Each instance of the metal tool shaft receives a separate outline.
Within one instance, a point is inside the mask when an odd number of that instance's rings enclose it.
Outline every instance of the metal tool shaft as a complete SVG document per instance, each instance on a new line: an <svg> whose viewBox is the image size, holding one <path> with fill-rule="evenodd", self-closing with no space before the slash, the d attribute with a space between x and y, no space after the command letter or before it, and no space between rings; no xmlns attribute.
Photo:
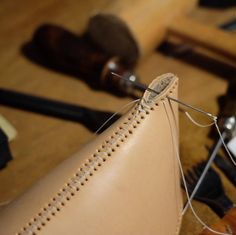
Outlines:
<svg viewBox="0 0 236 235"><path fill-rule="evenodd" d="M218 152L222 145L222 140L220 137L219 139L215 146L207 163L197 183L189 199L184 208L182 213L184 214L188 208L190 203L194 197L201 184L204 179L205 176L216 156ZM226 133L224 132L223 131L222 136L222 137L224 141L226 137Z"/></svg>
<svg viewBox="0 0 236 235"><path fill-rule="evenodd" d="M63 119L81 123L86 126L89 130L95 131L114 113L110 112L106 112L88 108L75 104L66 103L61 101L46 98L23 93L6 89L0 88L0 105L8 106L11 107L36 113L39 113L44 115L51 116ZM116 120L121 116L117 115L112 121Z"/></svg>
<svg viewBox="0 0 236 235"><path fill-rule="evenodd" d="M144 84L141 83L137 81L133 81L132 79L127 80L127 78L125 78L122 76L113 72L110 73L122 79L124 79L131 83L134 87L134 88L144 92L146 90L150 92L152 92L158 95L161 94L155 90L150 88ZM179 100L172 97L167 96L168 99L178 103L184 106L193 110L201 113L205 115L206 115L211 118L215 121L217 118L217 117L199 108L197 108L184 102Z"/></svg>

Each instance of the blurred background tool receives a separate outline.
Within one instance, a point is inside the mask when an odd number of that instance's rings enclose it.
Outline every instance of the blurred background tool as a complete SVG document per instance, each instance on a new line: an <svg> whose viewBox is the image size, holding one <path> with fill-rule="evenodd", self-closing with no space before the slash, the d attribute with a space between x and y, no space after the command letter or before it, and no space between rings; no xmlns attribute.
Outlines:
<svg viewBox="0 0 236 235"><path fill-rule="evenodd" d="M194 56L194 55L190 53L193 52L194 48L194 45L190 43L183 42L182 40L178 40L175 38L171 38L171 37L162 43L158 49L158 51L159 51L169 56L172 56L177 57L183 55L190 54L193 58ZM233 32L235 29L236 31L236 19L234 16L232 19L220 24L218 27L219 28L223 30Z"/></svg>
<svg viewBox="0 0 236 235"><path fill-rule="evenodd" d="M236 6L236 1L234 0L222 0L224 1L220 0L200 0L199 3L200 6L212 8L227 8L231 7Z"/></svg>
<svg viewBox="0 0 236 235"><path fill-rule="evenodd" d="M208 204L220 217L225 216L220 222L212 227L217 231L229 233L231 231L233 235L236 231L236 210L234 207L234 205L224 193L220 179L215 172L210 168L205 179L202 183L202 187L196 192L195 197L197 200L197 194L202 193L201 189L205 187L205 194L208 198L204 202ZM236 135L236 98L235 93L236 83L234 79L229 82L227 93L220 97L219 101L220 105L219 122L220 127L223 132L223 137L228 143L234 139ZM211 159L212 155L217 156L214 160L215 164L222 170L230 181L235 185L236 181L236 174L235 167L229 159L225 157L222 157L217 153L222 145L220 138L216 145L212 148ZM218 191L219 196L212 201L211 197L216 191ZM189 182L194 179L193 174L189 173L187 177ZM205 229L201 234L204 235L213 233ZM198 178L200 178L203 167L201 172L199 171ZM213 187L209 188L211 184L215 186ZM218 132L214 134L218 136ZM211 180L209 177L211 174Z"/></svg>
<svg viewBox="0 0 236 235"><path fill-rule="evenodd" d="M51 116L68 120L81 123L94 133L100 127L101 127L104 122L114 114L110 112L99 111L92 109L87 108L82 106L71 104L66 103L58 101L30 95L9 90L5 89L0 89L0 105L3 105L25 110ZM99 132L100 133L120 117L119 113L107 123Z"/></svg>
<svg viewBox="0 0 236 235"><path fill-rule="evenodd" d="M228 147L231 152L231 153L235 160L236 158L235 154L236 150L236 146L235 144L231 145L229 144L235 141L236 135L236 92L235 94L236 86L236 80L230 80L229 82L227 91L225 95L221 96L218 100L220 106L219 115L219 124L220 128L224 131L225 135L225 137ZM236 172L235 167L230 160L227 153L226 152L226 157L224 157L218 154L214 162L225 174L230 181L235 185L236 185ZM210 134L214 139L218 134L214 129Z"/></svg>
<svg viewBox="0 0 236 235"><path fill-rule="evenodd" d="M207 26L196 21L186 15L196 6L197 1L193 0L172 0L166 1L162 0L156 1L152 0L148 1L137 0L134 5L132 1L121 0L111 4L110 6L104 9L104 13L99 13L91 18L89 22L87 31L94 43L98 45L104 50L110 53L115 53L115 49L118 44L123 45L119 41L119 30L115 31L117 24L113 19L116 17L127 25L139 49L139 52L142 57L149 54L152 51L161 43L166 36L173 35L202 47L204 47L208 49L232 59L235 64L236 52L236 42L229 34L213 27Z"/></svg>
<svg viewBox="0 0 236 235"><path fill-rule="evenodd" d="M204 203L210 207L219 217L223 217L226 213L227 211L233 207L233 203L225 193L224 190L220 177L215 170L211 167L210 167L202 183L196 193L194 197L194 199ZM186 175L185 176L186 181L189 194L192 194L195 187L197 183L200 178L203 171L207 163L208 162L204 161L193 166L191 170L188 170Z"/></svg>
<svg viewBox="0 0 236 235"><path fill-rule="evenodd" d="M222 100L221 107L219 117L219 126L222 132L222 139L219 136L218 132L214 129L217 141L215 145L214 144L211 150L210 149L209 159L206 165L206 168L202 171L202 175L200 176L199 177L199 181L196 186L196 187L192 192L191 197L190 195L190 200L194 198L196 193L197 193L197 188L200 184L200 179L203 179L211 164L214 160L223 144L222 140L230 142L229 141L234 138L235 138L236 134L236 112L235 114L236 109L235 94L231 91L235 90L235 85L229 85L229 87L226 95L222 97L223 101ZM231 83L235 84L235 81L231 81ZM185 209L187 208L186 206Z"/></svg>
<svg viewBox="0 0 236 235"><path fill-rule="evenodd" d="M231 182L236 188L236 172L235 167L232 163L231 161L230 161L225 157L219 154L217 154L214 162L219 169L220 167L220 169Z"/></svg>
<svg viewBox="0 0 236 235"><path fill-rule="evenodd" d="M139 59L144 57L156 48L163 40L166 36L170 35L205 48L226 58L235 64L236 54L236 42L229 33L219 29L201 24L193 20L189 17L185 16L196 4L195 0L147 1L138 0L135 4L120 0L111 4L111 6L104 9L104 13L100 13L90 18L87 28L84 33L79 36L59 26L47 24L40 27L36 30L32 40L33 44L40 52L44 61L47 61L56 70L65 72L84 79L88 84L97 89L105 89L111 92L119 94L133 94L134 91L130 83L124 82L129 79L133 81L139 81L133 70ZM128 78L122 82L118 77L112 76L110 72L115 72ZM30 53L24 50L25 54L30 58Z"/></svg>
<svg viewBox="0 0 236 235"><path fill-rule="evenodd" d="M0 127L0 169L4 168L11 159L12 161L12 155L10 150L8 137L2 129Z"/></svg>
<svg viewBox="0 0 236 235"><path fill-rule="evenodd" d="M220 25L219 27L224 30L228 31L232 31L236 30L236 19L235 17L230 20ZM236 5L236 0L235 3Z"/></svg>
<svg viewBox="0 0 236 235"><path fill-rule="evenodd" d="M231 200L226 194L220 177L218 173L211 167L210 167L206 175L206 176L194 197L194 199L199 201L205 204L211 208L218 216L222 218L217 224L212 227L215 231L224 232L232 234L235 234L236 230L236 209L234 208L234 204ZM195 187L206 165L205 160L193 166L191 170L188 170L185 176L188 190L190 195ZM200 235L215 234L206 229Z"/></svg>
<svg viewBox="0 0 236 235"><path fill-rule="evenodd" d="M219 109L220 107L218 116L219 118L219 124L221 128L222 129L226 129L227 131L227 135L228 141L236 136L236 89L236 77L234 80L230 80L228 84L228 87L225 95L223 95L218 98L219 107Z"/></svg>
<svg viewBox="0 0 236 235"><path fill-rule="evenodd" d="M130 51L130 55L136 54L134 56L126 57L122 57L118 52L114 54L107 54L100 48L91 41L87 34L79 36L59 26L50 24L45 24L38 28L34 34L31 46L35 48L41 56L42 60L41 62L52 67L52 68L78 77L82 77L90 86L96 89L105 89L116 93L120 95L124 92L130 94L132 91L130 84L125 81L127 80L121 80L117 77L113 76L110 72L115 72L120 74L128 79L137 80L137 77L132 70L138 58L132 45L134 44L130 36L124 32L122 35L127 46L126 50ZM27 55L27 47L25 51Z"/></svg>

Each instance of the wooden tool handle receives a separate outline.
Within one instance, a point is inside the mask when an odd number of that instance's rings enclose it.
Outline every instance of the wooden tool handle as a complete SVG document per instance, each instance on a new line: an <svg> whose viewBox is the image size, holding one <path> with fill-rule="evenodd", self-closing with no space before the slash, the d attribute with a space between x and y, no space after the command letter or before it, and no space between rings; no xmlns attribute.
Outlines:
<svg viewBox="0 0 236 235"><path fill-rule="evenodd" d="M235 64L236 54L236 41L234 37L228 32L226 32L215 27L208 26L191 19L183 16L184 17L179 17L173 21L169 27L169 31L172 35L180 37L188 41L210 50L228 58L228 59L232 59Z"/></svg>
<svg viewBox="0 0 236 235"><path fill-rule="evenodd" d="M136 48L137 46L140 57L147 55L154 50L161 42L164 39L168 25L178 16L187 14L196 4L196 0L136 0L135 3L131 0L116 0L107 6L101 13L91 17L88 31L95 43L110 53L122 53L123 57L130 58L130 54L137 55ZM128 35L129 41L124 35ZM131 46L132 42L137 45ZM127 45L127 41L131 42Z"/></svg>
<svg viewBox="0 0 236 235"><path fill-rule="evenodd" d="M236 208L233 208L228 211L228 212L219 222L211 227L213 229L219 232L222 232L230 234L236 234ZM199 235L211 235L216 234L206 229Z"/></svg>
<svg viewBox="0 0 236 235"><path fill-rule="evenodd" d="M63 72L83 79L90 86L97 89L105 89L116 93L121 96L131 92L130 82L127 85L117 76L111 74L112 72L117 74L129 76L134 75L132 71L134 64L129 63L117 55L105 53L102 49L98 47L89 39L88 35L77 35L60 26L52 24L46 24L39 27L34 34L32 42L38 53L42 57L42 61L36 61L45 66L52 68L57 71Z"/></svg>
<svg viewBox="0 0 236 235"><path fill-rule="evenodd" d="M236 55L236 39L229 33L214 27L208 26L195 21L186 16L189 11L195 6L197 0L151 0L147 1L141 0L137 0L134 5L131 0L117 0L109 7L103 11L109 15L99 14L91 18L88 31L94 42L110 53L117 53L117 51L127 58L133 53L135 60L138 55L144 56L152 51L161 43L168 32L201 46L230 59L235 63ZM127 45L127 41L121 35L128 35L130 44ZM109 14L112 14L115 18L110 17ZM104 35L106 36L104 41ZM131 48L133 50L127 50Z"/></svg>

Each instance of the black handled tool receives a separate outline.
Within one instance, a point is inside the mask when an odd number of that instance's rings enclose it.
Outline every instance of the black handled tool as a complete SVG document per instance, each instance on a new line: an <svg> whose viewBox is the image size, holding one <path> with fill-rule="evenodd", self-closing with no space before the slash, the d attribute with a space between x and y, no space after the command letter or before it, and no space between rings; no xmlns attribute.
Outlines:
<svg viewBox="0 0 236 235"><path fill-rule="evenodd" d="M197 191L194 196L194 200L195 199L208 205L218 216L223 217L228 210L234 206L233 203L229 197L225 194L223 186L220 177L214 169L210 167L205 177ZM185 176L189 193L192 194L198 181L199 180L206 165L205 161L202 162L194 166L191 170L187 171L187 173Z"/></svg>
<svg viewBox="0 0 236 235"><path fill-rule="evenodd" d="M5 89L0 89L0 104L16 108L38 113L50 116L52 116L81 123L87 127L90 130L94 132L110 117L111 117L113 113L109 112L100 111L87 108L78 105L70 104L54 100L43 98ZM101 132L115 121L121 116L117 115L108 123L102 128Z"/></svg>

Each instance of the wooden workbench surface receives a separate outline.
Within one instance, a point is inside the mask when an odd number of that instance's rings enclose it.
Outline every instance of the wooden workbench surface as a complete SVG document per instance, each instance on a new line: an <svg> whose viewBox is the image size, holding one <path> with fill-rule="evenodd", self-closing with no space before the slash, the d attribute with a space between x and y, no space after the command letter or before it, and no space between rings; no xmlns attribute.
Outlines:
<svg viewBox="0 0 236 235"><path fill-rule="evenodd" d="M76 78L47 69L36 64L26 58L21 52L22 46L30 40L33 32L40 24L48 22L60 24L75 32L81 32L84 28L89 16L108 4L109 0L89 0L85 1L65 0L29 1L31 0L15 1L2 0L0 10L0 83L2 87L78 104L97 109L112 111L117 111L123 105L130 101L130 98L120 98L104 92L91 90L86 84ZM78 151L81 146L92 138L93 134L80 124L48 117L1 106L0 111L15 127L18 132L18 136L10 145L14 158L5 169L0 171L0 202L11 200L23 192L41 177L62 161ZM225 92L227 83L224 79L224 74L220 75L178 59L169 57L157 52L142 60L137 68L137 72L140 76L143 82L148 83L158 75L168 72L176 73L180 79L179 95L181 100L199 107L216 114L218 109L217 97ZM207 137L208 129L198 128L188 121L184 115L180 113L180 131L181 141L180 150L183 163L185 167L189 167L194 163L206 157L207 153L205 145L213 143ZM215 25L223 22L235 16L236 9L220 11L221 10L197 9L192 13L192 17L207 24ZM181 235L198 234L202 229L189 211L184 217ZM218 219L205 205L195 202L193 203L202 219L210 224ZM236 189L222 176L228 194L236 203ZM200 121L202 117L198 117Z"/></svg>

